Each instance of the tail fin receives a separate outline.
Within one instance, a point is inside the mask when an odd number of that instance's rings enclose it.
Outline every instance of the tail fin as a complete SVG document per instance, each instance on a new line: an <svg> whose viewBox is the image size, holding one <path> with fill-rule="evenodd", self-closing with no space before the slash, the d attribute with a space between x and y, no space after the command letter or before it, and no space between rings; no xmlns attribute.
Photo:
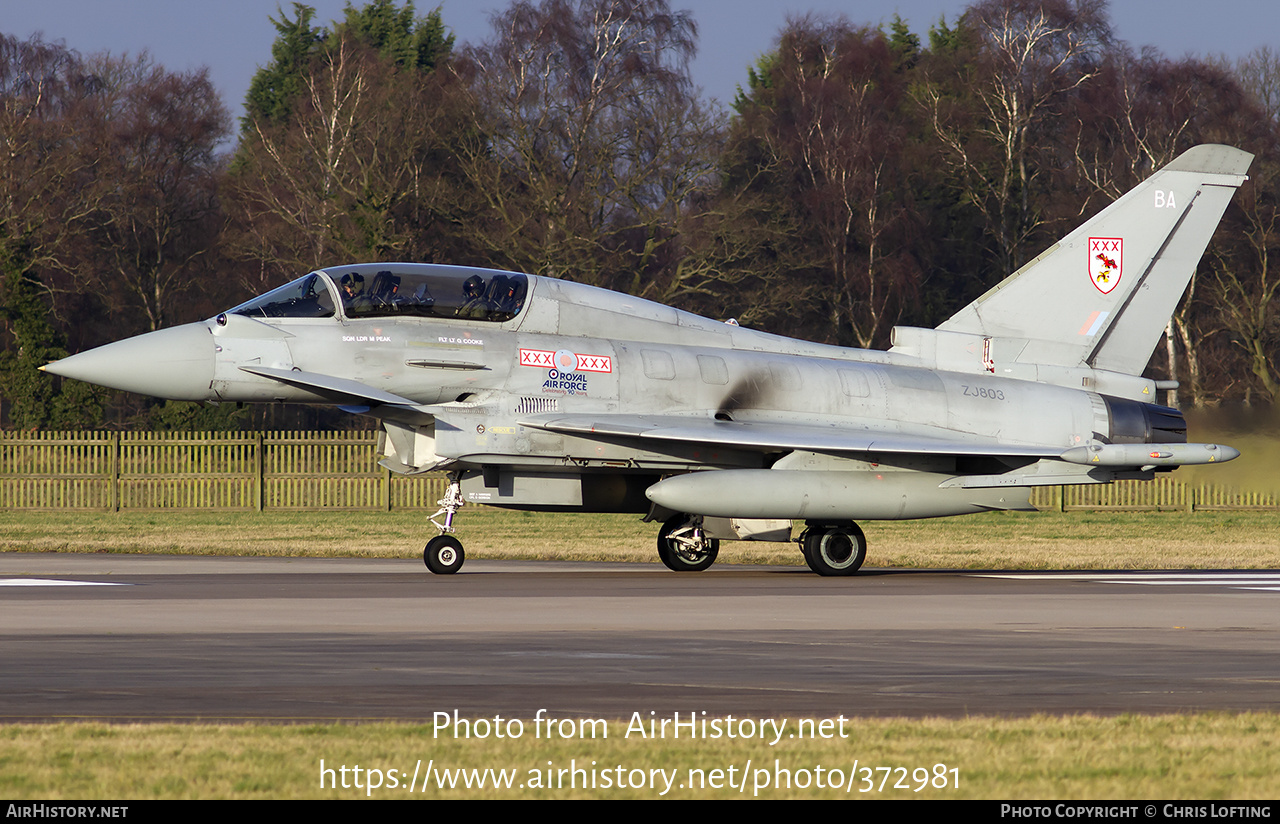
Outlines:
<svg viewBox="0 0 1280 824"><path fill-rule="evenodd" d="M1022 364L1089 368L1130 375L1142 373L1234 192L1242 183L1254 155L1225 145L1202 145L1190 149L938 327L937 331L999 339L1007 352L1011 343L1023 343L1015 359Z"/></svg>

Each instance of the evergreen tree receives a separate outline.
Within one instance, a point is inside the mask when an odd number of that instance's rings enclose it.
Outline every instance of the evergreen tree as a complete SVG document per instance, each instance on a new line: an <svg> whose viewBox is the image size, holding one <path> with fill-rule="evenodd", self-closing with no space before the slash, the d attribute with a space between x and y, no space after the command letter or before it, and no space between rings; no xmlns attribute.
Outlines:
<svg viewBox="0 0 1280 824"><path fill-rule="evenodd" d="M292 102L302 90L307 66L311 56L327 34L324 29L312 27L311 20L315 12L314 8L296 2L292 5L297 18L290 20L282 11L279 20L270 17L279 34L272 47L272 62L257 72L252 79L246 99L246 116L242 121L242 131L251 131L255 122L277 124L285 122L291 111Z"/></svg>
<svg viewBox="0 0 1280 824"><path fill-rule="evenodd" d="M50 309L39 293L39 283L20 256L11 254L0 263L3 273L4 299L0 314L9 327L14 343L10 349L0 353L0 393L10 402L9 417L15 428L25 430L42 429L92 428L101 424L104 390L79 381L58 379L38 369L45 364L68 355L50 320Z"/></svg>
<svg viewBox="0 0 1280 824"><path fill-rule="evenodd" d="M394 0L373 0L363 7L345 6L343 20L334 22L332 30L311 25L316 9L298 2L292 3L295 16L292 20L282 11L279 18L269 18L279 33L272 47L272 61L253 76L246 98L246 116L242 121L242 132L252 131L254 127L279 126L288 122L296 99L305 89L313 58L324 51L334 49L344 37L373 49L400 68L412 67L424 72L433 71L452 51L454 39L444 26L439 8L422 17L416 17L412 1L399 8Z"/></svg>
<svg viewBox="0 0 1280 824"><path fill-rule="evenodd" d="M397 8L394 0L374 0L359 9L347 3L343 22L337 24L329 40L331 44L343 36L349 36L378 51L380 56L391 61L400 68L412 67L427 72L434 70L451 53L455 40L447 31L443 23L439 7L422 18L415 17L413 2L408 2L401 8Z"/></svg>
<svg viewBox="0 0 1280 824"><path fill-rule="evenodd" d="M921 48L921 42L919 36L912 33L907 25L899 15L895 14L890 25L890 32L888 40L890 47L897 59L897 66L899 70L909 70L915 66L920 56Z"/></svg>

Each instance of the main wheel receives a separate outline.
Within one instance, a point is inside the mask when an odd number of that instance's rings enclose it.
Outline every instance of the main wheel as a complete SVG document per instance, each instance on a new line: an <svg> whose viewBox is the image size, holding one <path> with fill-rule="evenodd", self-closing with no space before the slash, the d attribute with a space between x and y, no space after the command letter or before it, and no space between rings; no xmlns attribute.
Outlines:
<svg viewBox="0 0 1280 824"><path fill-rule="evenodd" d="M702 571L710 567L715 561L718 555L719 540L706 537L701 528L690 516L681 514L673 517L665 522L659 533L657 544L659 557L665 566L674 571Z"/></svg>
<svg viewBox="0 0 1280 824"><path fill-rule="evenodd" d="M437 574L454 574L463 566L465 555L461 542L453 536L445 534L437 536L429 541L424 550L424 563L431 572Z"/></svg>
<svg viewBox="0 0 1280 824"><path fill-rule="evenodd" d="M802 553L811 570L822 576L846 576L855 574L865 560L866 550L866 536L856 524L839 527L813 527L806 530L801 539Z"/></svg>

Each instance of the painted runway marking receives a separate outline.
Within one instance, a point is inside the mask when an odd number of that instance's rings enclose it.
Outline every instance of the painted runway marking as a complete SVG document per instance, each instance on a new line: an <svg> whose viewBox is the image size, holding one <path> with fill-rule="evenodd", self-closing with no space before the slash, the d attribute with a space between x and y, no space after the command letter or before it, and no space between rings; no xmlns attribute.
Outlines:
<svg viewBox="0 0 1280 824"><path fill-rule="evenodd" d="M31 578L9 578L0 580L0 587L7 586L19 587L24 586L123 586L132 584L112 582L97 582Z"/></svg>
<svg viewBox="0 0 1280 824"><path fill-rule="evenodd" d="M976 577L1000 578L1024 580L1075 580L1101 583L1155 586L1213 586L1262 591L1280 592L1280 571L1263 572L1203 573L1013 573L980 574Z"/></svg>

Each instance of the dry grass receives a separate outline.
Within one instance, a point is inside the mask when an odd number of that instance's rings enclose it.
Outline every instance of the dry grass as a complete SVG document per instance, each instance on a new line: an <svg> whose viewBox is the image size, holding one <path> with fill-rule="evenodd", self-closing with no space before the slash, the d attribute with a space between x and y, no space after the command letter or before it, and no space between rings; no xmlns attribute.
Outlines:
<svg viewBox="0 0 1280 824"><path fill-rule="evenodd" d="M1271 799L1280 795L1280 714L1160 716L925 719L849 719L843 740L781 740L776 747L758 739L625 739L626 720L611 721L608 740L551 741L534 739L531 722L520 740L434 738L430 726L395 724L304 726L99 725L95 724L17 725L0 728L0 796L12 799L295 798L411 798L405 786L416 766L515 770L515 786L508 790L428 789L413 798L656 798L660 791L648 788L519 788L538 772L544 783L549 761L553 770L586 767L676 771L670 798L753 797L755 783L768 779L759 798L817 798L822 797L1107 800L1140 799ZM356 765L381 771L383 787L373 790L320 786L320 759L330 768ZM722 783L732 774L739 783L750 761L746 789L689 787L690 770L723 770ZM818 768L841 771L845 789L815 787ZM935 764L946 765L945 788L926 786L916 792L921 774L931 779ZM792 787L776 787L776 767L792 771ZM397 769L396 788L390 787L390 769ZM956 788L950 768L959 770ZM846 789L856 764L851 793Z"/></svg>
<svg viewBox="0 0 1280 824"><path fill-rule="evenodd" d="M1280 512L1085 512L1003 513L909 522L864 523L870 547L867 565L924 568L1136 569L1147 568L1280 568ZM88 511L44 512L0 511L0 547L9 551L120 552L289 556L414 557L435 530L420 512L264 512L189 511L108 513ZM460 535L471 558L547 559L654 562L657 525L640 523L638 516L523 513L468 506L460 516ZM802 564L794 544L723 543L722 563Z"/></svg>

